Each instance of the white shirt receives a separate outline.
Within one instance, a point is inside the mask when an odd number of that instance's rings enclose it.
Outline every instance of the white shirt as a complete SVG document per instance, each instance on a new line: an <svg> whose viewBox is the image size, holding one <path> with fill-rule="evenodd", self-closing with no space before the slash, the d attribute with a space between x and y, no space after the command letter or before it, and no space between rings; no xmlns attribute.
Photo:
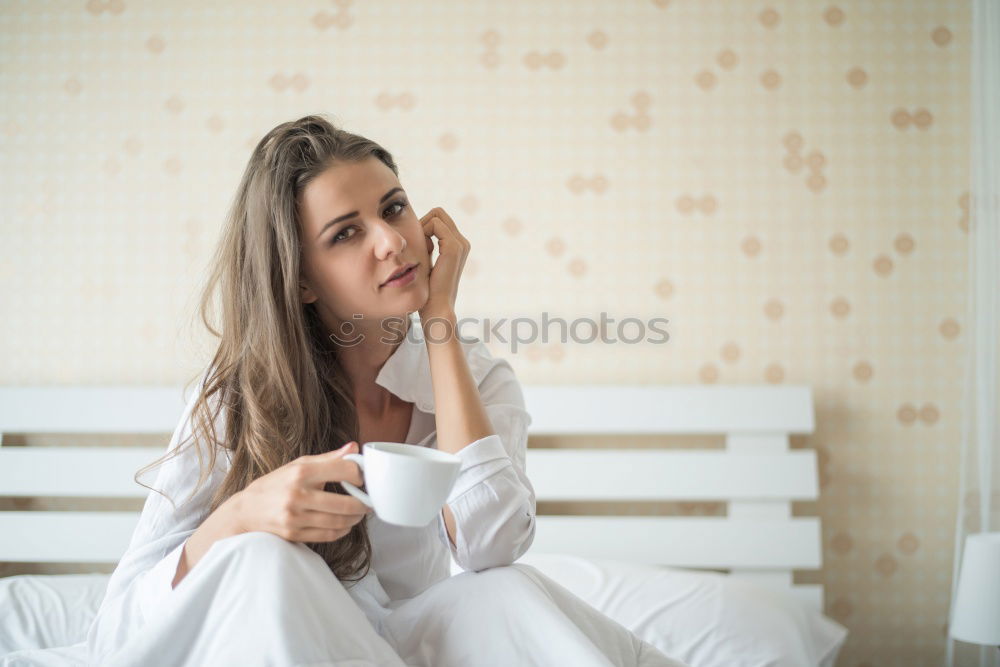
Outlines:
<svg viewBox="0 0 1000 667"><path fill-rule="evenodd" d="M535 492L525 473L527 432L531 419L525 408L522 390L508 361L494 358L481 340L461 343L485 408L496 434L474 441L456 453L461 460L460 473L447 501L456 521L456 546L452 547L440 511L437 520L420 529L387 524L372 513L366 518L372 547L372 573L362 581L370 589L374 575L391 601L413 597L450 575L452 557L463 570L478 570L511 564L528 550L535 534ZM226 452L220 452L209 478L193 497L189 497L199 477L198 455L191 446L161 465L153 487L170 496L176 508L155 490L149 493L129 546L109 580L105 597L87 636L92 658L96 659L117 648L149 617L155 616L173 590L171 585L185 541L207 517L210 498L230 467ZM428 353L418 316L411 314L411 331L381 368L375 382L414 407L406 443L437 448L434 401ZM196 389L167 448L171 450L188 437ZM374 598L387 603L380 591ZM330 443L331 450L346 443Z"/></svg>

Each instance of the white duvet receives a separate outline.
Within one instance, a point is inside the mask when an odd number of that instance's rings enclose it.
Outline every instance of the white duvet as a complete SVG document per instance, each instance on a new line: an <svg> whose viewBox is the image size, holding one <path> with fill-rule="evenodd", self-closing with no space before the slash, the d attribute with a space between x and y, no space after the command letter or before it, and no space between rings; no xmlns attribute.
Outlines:
<svg viewBox="0 0 1000 667"><path fill-rule="evenodd" d="M682 667L683 663L671 659L528 564L520 564L451 576L410 599L390 600L373 574L348 587L332 576L323 560L307 547L264 532L251 532L218 540L153 615L110 653L88 654L87 643L55 649L16 652L4 657L3 665L98 664L109 667L132 665L333 665L344 667L567 665L589 666Z"/></svg>
<svg viewBox="0 0 1000 667"><path fill-rule="evenodd" d="M744 584L721 575L559 555L527 555L518 562L531 566L664 652L694 667L832 666L846 636L846 629L819 613L803 606L791 596ZM0 661L4 665L86 665L86 646L81 644L107 585L108 575L88 575L40 575L0 578L0 655L22 649ZM476 633L482 626L475 614L465 614ZM537 656L516 664L546 664ZM468 609L468 601L452 609L455 614ZM504 632L495 631L486 640L501 638ZM187 618L186 623L197 624L196 618ZM155 637L149 647L159 645ZM476 644L485 650L489 644ZM450 591L457 596L458 586Z"/></svg>

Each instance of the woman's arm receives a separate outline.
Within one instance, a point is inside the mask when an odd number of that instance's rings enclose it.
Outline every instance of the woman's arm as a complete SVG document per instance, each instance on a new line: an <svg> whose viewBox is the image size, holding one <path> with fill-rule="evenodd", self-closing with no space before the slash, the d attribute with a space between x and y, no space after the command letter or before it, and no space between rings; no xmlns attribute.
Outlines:
<svg viewBox="0 0 1000 667"><path fill-rule="evenodd" d="M495 433L485 409L456 330L457 317L453 311L436 315L422 315L425 328L425 341L427 346L436 408L435 414L438 450L456 454L467 445ZM455 544L455 518L446 503L443 512L449 538Z"/></svg>
<svg viewBox="0 0 1000 667"><path fill-rule="evenodd" d="M429 253L433 250L432 236L437 238L440 254L430 272L428 300L419 312L426 340L435 404L438 449L460 455L462 466L456 485L442 511L442 540L449 540L453 556L464 569L478 570L512 563L531 546L535 527L535 495L524 471L527 426L531 419L525 412L520 387L508 363L495 367L483 381L483 397L469 368L462 344L458 337L455 309L459 279L471 246L445 211L437 206L421 219ZM490 414L497 416L499 425L491 420Z"/></svg>
<svg viewBox="0 0 1000 667"><path fill-rule="evenodd" d="M445 504L454 520L454 535L450 538L444 512L438 522L439 538L450 549L455 562L465 570L477 571L512 564L529 549L534 537L536 505L533 487L525 472L528 434L531 418L525 408L522 389L510 364L503 360L490 360L481 342L468 358L489 419L497 433L469 443L456 453L462 463L459 476ZM488 368L484 376L479 371Z"/></svg>
<svg viewBox="0 0 1000 667"><path fill-rule="evenodd" d="M435 401L438 449L452 453L456 453L469 443L495 433L483 404L476 382L471 373L462 344L455 333L456 315L450 314L429 318L430 329L424 329ZM441 342L446 321L451 333L445 341Z"/></svg>
<svg viewBox="0 0 1000 667"><path fill-rule="evenodd" d="M474 356L469 358L457 337L445 341L445 323L453 327L454 315L444 315L438 324L430 317L423 320L435 401L437 449L458 455L462 460L461 473L443 508L439 526L439 537L449 546L456 561L463 569L476 571L511 564L529 549L535 533L535 498L533 488L525 473L527 432L531 419L525 408L521 387L509 363L490 359L485 348L472 351ZM474 375L469 365L478 361L491 364L485 376ZM434 333L435 324L443 330Z"/></svg>

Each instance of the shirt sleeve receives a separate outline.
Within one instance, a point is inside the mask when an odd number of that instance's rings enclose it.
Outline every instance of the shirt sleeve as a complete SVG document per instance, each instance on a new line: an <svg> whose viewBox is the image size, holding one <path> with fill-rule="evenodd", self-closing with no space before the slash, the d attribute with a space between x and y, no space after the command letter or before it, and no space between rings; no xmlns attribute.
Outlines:
<svg viewBox="0 0 1000 667"><path fill-rule="evenodd" d="M171 586L185 541L205 519L213 492L224 477L229 461L224 450L217 453L216 465L196 493L192 494L199 478L199 452L188 442L180 453L169 458L152 471L158 471L152 487L169 496L173 504L157 491L149 492L127 549L110 577L103 600L89 629L87 640L92 660L96 665L106 655L122 644L134 629L161 609L167 595L173 590ZM191 433L191 416L195 401L200 392L200 386L189 401L167 448L170 452L186 441ZM202 450L201 455L207 457L208 453Z"/></svg>
<svg viewBox="0 0 1000 667"><path fill-rule="evenodd" d="M528 550L534 538L536 505L535 492L526 474L525 467L528 431L532 419L525 408L522 390L509 363L501 359L489 372L480 384L480 394L495 433L467 445L456 454L461 460L460 474L446 502L455 518L456 545L451 544L442 514L438 516L439 536L449 548L456 563L465 570L479 571L484 569L512 564Z"/></svg>

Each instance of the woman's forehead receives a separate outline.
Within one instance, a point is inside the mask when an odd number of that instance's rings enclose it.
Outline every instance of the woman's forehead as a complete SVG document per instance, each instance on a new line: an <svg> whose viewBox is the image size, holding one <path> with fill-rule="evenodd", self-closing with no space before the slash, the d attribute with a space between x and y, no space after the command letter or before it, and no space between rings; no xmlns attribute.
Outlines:
<svg viewBox="0 0 1000 667"><path fill-rule="evenodd" d="M322 172L307 185L302 196L303 220L307 227L315 226L317 230L331 220L376 208L384 201L385 195L395 188L401 187L394 173L379 160L373 158L360 163L344 163L333 165Z"/></svg>

